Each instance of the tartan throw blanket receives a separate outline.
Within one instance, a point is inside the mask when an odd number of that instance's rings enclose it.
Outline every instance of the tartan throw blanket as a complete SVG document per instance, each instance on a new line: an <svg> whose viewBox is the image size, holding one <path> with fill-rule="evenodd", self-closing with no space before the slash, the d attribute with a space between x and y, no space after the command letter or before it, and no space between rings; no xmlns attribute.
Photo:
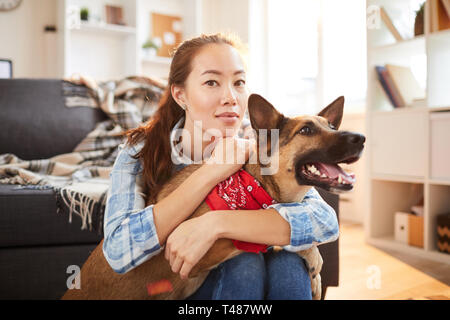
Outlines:
<svg viewBox="0 0 450 320"><path fill-rule="evenodd" d="M48 159L30 160L23 160L12 154L0 154L0 183L7 184L18 184L17 189L52 189L56 195L57 213L68 212L70 223L74 213L81 217L81 230L87 229L103 236L103 218L109 184L109 176L118 152L118 145L126 141L124 131L134 128L147 121L156 110L164 89L165 84L155 79L143 77L130 77L116 81L109 81L98 83L87 77L78 76L62 82L62 90L65 102L65 107L83 107L101 108L109 118L97 124L94 130L87 135L75 148L71 153L58 155Z"/></svg>

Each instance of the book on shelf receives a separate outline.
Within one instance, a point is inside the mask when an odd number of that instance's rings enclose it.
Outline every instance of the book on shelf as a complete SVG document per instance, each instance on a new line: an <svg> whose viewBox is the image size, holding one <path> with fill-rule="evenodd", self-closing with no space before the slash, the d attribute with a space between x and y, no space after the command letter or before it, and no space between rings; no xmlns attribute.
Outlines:
<svg viewBox="0 0 450 320"><path fill-rule="evenodd" d="M404 106L411 106L415 100L424 99L426 95L425 91L420 85L414 76L410 68L409 67L401 66L390 64L386 64L386 68L389 74L393 81L394 86L398 93L402 98L404 102Z"/></svg>
<svg viewBox="0 0 450 320"><path fill-rule="evenodd" d="M391 64L387 64L384 66L376 66L376 71L380 82L385 92L394 108L418 106L423 106L425 103L425 98L426 94L424 89L419 84L409 67L401 66Z"/></svg>
<svg viewBox="0 0 450 320"><path fill-rule="evenodd" d="M387 13L385 9L381 6L380 7L380 16L382 20L390 32L394 37L397 40L395 41L400 41L404 40L403 36L400 33Z"/></svg>
<svg viewBox="0 0 450 320"><path fill-rule="evenodd" d="M389 99L394 108L398 108L406 106L404 101L401 97L396 89L392 79L389 74L387 68L384 66L376 66L376 71L381 85Z"/></svg>
<svg viewBox="0 0 450 320"><path fill-rule="evenodd" d="M430 0L430 5L429 7L431 12L430 16L431 20L430 32L436 32L441 30L450 29L450 0Z"/></svg>

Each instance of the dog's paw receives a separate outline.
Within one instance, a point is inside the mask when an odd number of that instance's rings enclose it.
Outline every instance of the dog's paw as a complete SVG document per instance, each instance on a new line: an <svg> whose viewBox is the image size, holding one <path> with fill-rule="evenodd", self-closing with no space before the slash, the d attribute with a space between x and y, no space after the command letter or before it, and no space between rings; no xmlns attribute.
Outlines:
<svg viewBox="0 0 450 320"><path fill-rule="evenodd" d="M313 300L320 300L321 298L322 291L321 282L321 277L319 273L314 279L311 279L311 283L312 297Z"/></svg>
<svg viewBox="0 0 450 320"><path fill-rule="evenodd" d="M314 246L309 249L297 252L304 260L310 277L311 283L312 296L313 300L320 300L322 292L321 287L321 278L320 274L323 264L323 260L317 246Z"/></svg>
<svg viewBox="0 0 450 320"><path fill-rule="evenodd" d="M310 273L311 279L315 279L320 273L323 264L323 260L317 246L314 246L309 249L297 252L304 260L309 273Z"/></svg>

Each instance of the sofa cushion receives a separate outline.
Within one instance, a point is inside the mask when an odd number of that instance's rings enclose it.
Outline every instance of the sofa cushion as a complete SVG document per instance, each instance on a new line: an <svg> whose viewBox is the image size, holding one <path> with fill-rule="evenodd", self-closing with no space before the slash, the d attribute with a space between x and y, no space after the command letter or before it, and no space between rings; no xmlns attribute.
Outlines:
<svg viewBox="0 0 450 320"><path fill-rule="evenodd" d="M87 107L65 107L62 91L62 80L10 79L0 79L0 127L2 131L0 138L0 154L11 153L25 160L44 159L60 154L71 152L84 137L95 128L97 122L106 119L106 115L101 110Z"/></svg>
<svg viewBox="0 0 450 320"><path fill-rule="evenodd" d="M76 244L87 243L98 243L102 237L93 231L81 230L81 218L74 213L72 217L72 223L69 223L69 215L65 212L56 213L56 198L53 190L41 190L17 189L17 185L10 185L0 184L0 247L25 246L50 245Z"/></svg>
<svg viewBox="0 0 450 320"><path fill-rule="evenodd" d="M91 252L95 249L96 245L88 245L68 246L31 247L21 248L0 248L0 284L0 299L4 300L15 299L60 299L67 289L67 280L75 275L75 270L68 267L73 266L77 266L81 268Z"/></svg>

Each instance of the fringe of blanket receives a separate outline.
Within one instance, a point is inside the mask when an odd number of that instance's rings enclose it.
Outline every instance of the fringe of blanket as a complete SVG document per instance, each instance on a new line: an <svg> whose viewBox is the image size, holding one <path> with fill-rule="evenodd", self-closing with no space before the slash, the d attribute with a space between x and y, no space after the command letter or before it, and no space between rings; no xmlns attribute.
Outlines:
<svg viewBox="0 0 450 320"><path fill-rule="evenodd" d="M69 219L69 223L72 223L72 217L74 213L81 218L82 222L81 230L95 231L99 235L103 236L103 219L105 210L107 191L103 192L98 202L84 194L65 188L61 188L59 189L55 189L57 210L57 213L68 211Z"/></svg>

